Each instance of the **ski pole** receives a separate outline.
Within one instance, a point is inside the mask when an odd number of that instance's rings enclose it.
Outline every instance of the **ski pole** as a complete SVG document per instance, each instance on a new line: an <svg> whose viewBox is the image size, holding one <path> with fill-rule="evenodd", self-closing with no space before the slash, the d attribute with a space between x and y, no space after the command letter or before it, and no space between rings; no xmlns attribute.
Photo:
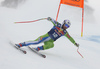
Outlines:
<svg viewBox="0 0 100 69"><path fill-rule="evenodd" d="M14 23L29 23L38 21L48 19L46 18L40 18L42 19L38 19L33 21L28 21L16 22Z"/></svg>
<svg viewBox="0 0 100 69"><path fill-rule="evenodd" d="M78 47L77 51L82 58L84 58L80 52L78 51L79 49Z"/></svg>

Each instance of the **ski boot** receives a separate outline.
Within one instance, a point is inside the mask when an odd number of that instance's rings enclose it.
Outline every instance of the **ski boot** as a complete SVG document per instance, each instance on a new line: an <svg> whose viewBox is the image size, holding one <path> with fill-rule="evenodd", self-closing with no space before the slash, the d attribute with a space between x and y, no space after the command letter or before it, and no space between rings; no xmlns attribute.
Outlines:
<svg viewBox="0 0 100 69"><path fill-rule="evenodd" d="M25 46L25 42L17 44L14 45L18 46L18 48Z"/></svg>
<svg viewBox="0 0 100 69"><path fill-rule="evenodd" d="M44 46L40 46L36 48L33 48L37 51L44 50L43 47Z"/></svg>

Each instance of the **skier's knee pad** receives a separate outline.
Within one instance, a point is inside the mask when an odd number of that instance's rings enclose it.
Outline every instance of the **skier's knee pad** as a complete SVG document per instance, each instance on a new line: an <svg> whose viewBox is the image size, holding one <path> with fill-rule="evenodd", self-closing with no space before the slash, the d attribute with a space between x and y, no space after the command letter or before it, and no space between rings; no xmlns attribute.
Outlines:
<svg viewBox="0 0 100 69"><path fill-rule="evenodd" d="M45 49L53 48L54 46L55 45L51 42L45 42L43 46L45 51Z"/></svg>
<svg viewBox="0 0 100 69"><path fill-rule="evenodd" d="M55 44L51 43L49 44L50 48L53 48L55 46L53 45Z"/></svg>

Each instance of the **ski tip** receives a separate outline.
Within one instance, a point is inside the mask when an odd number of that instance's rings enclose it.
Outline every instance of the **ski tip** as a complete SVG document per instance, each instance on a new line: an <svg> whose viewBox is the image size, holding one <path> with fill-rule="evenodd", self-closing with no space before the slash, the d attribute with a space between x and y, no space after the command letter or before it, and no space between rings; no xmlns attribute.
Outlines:
<svg viewBox="0 0 100 69"><path fill-rule="evenodd" d="M43 57L46 58L46 57L47 56Z"/></svg>
<svg viewBox="0 0 100 69"><path fill-rule="evenodd" d="M42 54L43 58L47 58L45 57L47 56L43 55Z"/></svg>
<svg viewBox="0 0 100 69"><path fill-rule="evenodd" d="M25 54L28 52L24 51L22 52Z"/></svg>

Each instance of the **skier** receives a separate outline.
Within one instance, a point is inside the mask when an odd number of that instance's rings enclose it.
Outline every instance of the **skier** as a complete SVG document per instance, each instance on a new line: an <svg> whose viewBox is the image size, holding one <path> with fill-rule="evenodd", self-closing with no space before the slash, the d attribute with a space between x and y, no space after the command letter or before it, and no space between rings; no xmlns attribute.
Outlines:
<svg viewBox="0 0 100 69"><path fill-rule="evenodd" d="M76 47L79 47L79 44L75 42L75 41L69 34L66 29L70 27L70 25L71 25L69 20L64 20L62 24L61 24L55 20L50 17L48 17L47 20L52 22L54 26L53 27L49 32L44 35L43 35L39 37L35 40L23 42L18 44L14 44L19 47L19 48L25 46L33 45L41 43L45 43L43 44L45 45L39 46L35 48L34 49L38 51L41 50L45 50L51 48L55 47L54 46L54 43L52 43L62 36L66 36L75 46L76 44Z"/></svg>

